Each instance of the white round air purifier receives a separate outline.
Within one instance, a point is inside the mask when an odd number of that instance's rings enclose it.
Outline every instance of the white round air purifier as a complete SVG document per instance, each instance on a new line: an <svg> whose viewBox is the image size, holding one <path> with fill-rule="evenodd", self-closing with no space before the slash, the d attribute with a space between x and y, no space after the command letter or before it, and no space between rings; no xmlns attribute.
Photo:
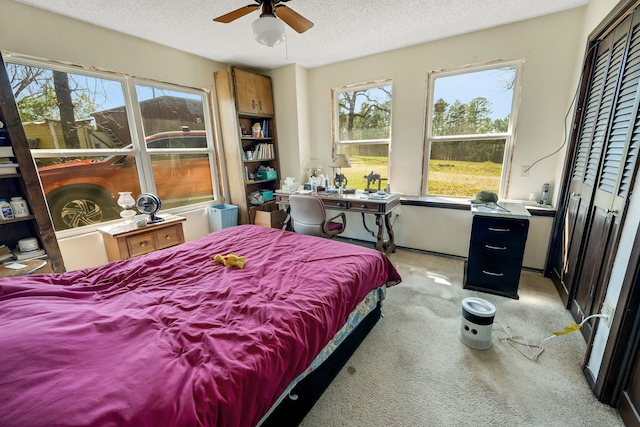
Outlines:
<svg viewBox="0 0 640 427"><path fill-rule="evenodd" d="M492 346L492 327L496 309L493 304L480 298L471 297L465 298L462 302L462 319L459 337L461 341L470 347L483 350L488 349Z"/></svg>

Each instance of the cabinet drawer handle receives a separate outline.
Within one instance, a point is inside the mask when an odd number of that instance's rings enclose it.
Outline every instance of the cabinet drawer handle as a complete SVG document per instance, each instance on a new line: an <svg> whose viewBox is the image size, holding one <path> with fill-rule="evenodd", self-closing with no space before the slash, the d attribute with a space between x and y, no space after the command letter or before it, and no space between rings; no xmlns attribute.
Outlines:
<svg viewBox="0 0 640 427"><path fill-rule="evenodd" d="M572 192L570 195L572 197L579 197L582 195L579 193Z"/></svg>
<svg viewBox="0 0 640 427"><path fill-rule="evenodd" d="M363 204L361 205L361 209L365 209L367 206Z"/></svg>
<svg viewBox="0 0 640 427"><path fill-rule="evenodd" d="M482 271L483 273L487 275L499 277L501 277L505 275L502 273L496 273L490 272L483 270Z"/></svg>
<svg viewBox="0 0 640 427"><path fill-rule="evenodd" d="M489 231L502 232L508 232L511 230L509 229L505 229L493 228L489 227L488 229Z"/></svg>
<svg viewBox="0 0 640 427"><path fill-rule="evenodd" d="M144 247L148 245L150 243L147 241L142 241L140 244L141 247Z"/></svg>
<svg viewBox="0 0 640 427"><path fill-rule="evenodd" d="M259 110L262 111L262 106L261 99L258 103L259 107Z"/></svg>
<svg viewBox="0 0 640 427"><path fill-rule="evenodd" d="M169 233L167 236L166 234L166 239L169 240L171 240L172 237Z"/></svg>
<svg viewBox="0 0 640 427"><path fill-rule="evenodd" d="M256 110L254 109L256 109L256 105L255 100L252 100L252 109Z"/></svg>
<svg viewBox="0 0 640 427"><path fill-rule="evenodd" d="M506 247L499 247L485 244L485 247L489 249L498 250L505 250L508 248Z"/></svg>
<svg viewBox="0 0 640 427"><path fill-rule="evenodd" d="M337 206L340 207L344 206L343 205L341 202L337 202Z"/></svg>

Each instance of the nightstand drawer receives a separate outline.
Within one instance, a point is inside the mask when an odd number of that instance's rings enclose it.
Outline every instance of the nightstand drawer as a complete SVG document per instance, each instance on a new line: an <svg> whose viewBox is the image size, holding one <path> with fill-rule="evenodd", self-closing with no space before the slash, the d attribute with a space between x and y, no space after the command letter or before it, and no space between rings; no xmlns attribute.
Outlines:
<svg viewBox="0 0 640 427"><path fill-rule="evenodd" d="M489 239L494 242L499 240L510 241L526 241L529 224L529 220L522 220L518 219L485 217L477 215L473 219L473 224L472 241L477 240L481 242Z"/></svg>
<svg viewBox="0 0 640 427"><path fill-rule="evenodd" d="M157 249L162 249L166 248L182 243L182 225L175 225L175 226L156 231L154 234Z"/></svg>
<svg viewBox="0 0 640 427"><path fill-rule="evenodd" d="M521 259L493 256L488 254L472 252L468 259L467 266L465 287L475 287L489 289L495 292L513 295L518 293L517 292L521 270Z"/></svg>
<svg viewBox="0 0 640 427"><path fill-rule="evenodd" d="M154 245L154 233L149 233L141 234L126 238L126 242L129 252L129 256L133 257L148 253L153 251L156 249Z"/></svg>
<svg viewBox="0 0 640 427"><path fill-rule="evenodd" d="M472 234L470 245L470 251L479 252L499 256L522 259L525 249L526 239L511 239L506 236L488 235L480 237L475 234Z"/></svg>

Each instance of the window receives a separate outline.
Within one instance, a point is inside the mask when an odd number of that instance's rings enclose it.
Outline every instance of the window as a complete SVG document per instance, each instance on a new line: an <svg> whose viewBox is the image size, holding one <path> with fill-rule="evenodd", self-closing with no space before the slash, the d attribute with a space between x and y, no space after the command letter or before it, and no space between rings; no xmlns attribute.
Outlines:
<svg viewBox="0 0 640 427"><path fill-rule="evenodd" d="M204 91L145 81L112 73L88 71L81 68L11 57L6 63L25 132L36 164L56 231L88 226L119 218L120 208L117 204L118 192L130 191L134 197L144 192L157 193L165 209L214 201L215 154L208 129L209 115L207 97Z"/></svg>
<svg viewBox="0 0 640 427"><path fill-rule="evenodd" d="M519 86L519 76L521 68L521 60L448 72L431 72L428 79L428 102L426 140L428 157L425 162L426 181L423 185L423 194L447 196L472 197L482 190L490 190L504 197L506 193L516 113L515 88Z"/></svg>
<svg viewBox="0 0 640 427"><path fill-rule="evenodd" d="M389 150L391 139L391 112L392 88L391 81L382 81L367 84L345 87L333 90L334 113L334 131L335 153L346 155L351 166L340 171L345 177L349 188L363 189L367 187L368 181L365 176L375 177L377 181L369 182L372 187L384 189L387 184L389 165Z"/></svg>

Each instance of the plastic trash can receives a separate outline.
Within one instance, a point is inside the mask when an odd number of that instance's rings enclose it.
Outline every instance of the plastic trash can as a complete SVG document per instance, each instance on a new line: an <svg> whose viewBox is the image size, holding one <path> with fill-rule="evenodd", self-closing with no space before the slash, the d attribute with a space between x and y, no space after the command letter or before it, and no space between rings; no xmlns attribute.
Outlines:
<svg viewBox="0 0 640 427"><path fill-rule="evenodd" d="M486 350L492 346L492 327L496 309L493 304L483 299L470 297L466 298L462 301L462 320L459 335L460 340L468 346L477 349Z"/></svg>
<svg viewBox="0 0 640 427"><path fill-rule="evenodd" d="M210 232L218 231L224 228L232 227L237 225L238 211L238 206L227 204L212 205L208 208L209 226Z"/></svg>

